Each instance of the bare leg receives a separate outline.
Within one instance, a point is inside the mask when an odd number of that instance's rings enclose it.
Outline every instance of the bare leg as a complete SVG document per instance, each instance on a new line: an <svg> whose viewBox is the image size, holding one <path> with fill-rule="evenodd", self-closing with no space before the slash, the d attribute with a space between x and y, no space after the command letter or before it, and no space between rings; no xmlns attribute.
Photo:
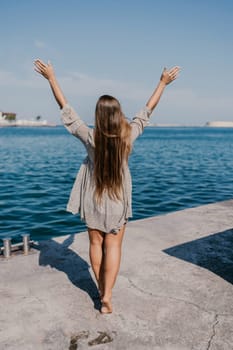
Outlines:
<svg viewBox="0 0 233 350"><path fill-rule="evenodd" d="M104 292L102 300L102 304L101 313L111 313L112 311L111 296L112 298L112 290L114 286L120 266L121 256L121 247L125 229L125 224L119 231L116 235L111 233L105 234L104 243L104 276L103 274L104 282Z"/></svg>
<svg viewBox="0 0 233 350"><path fill-rule="evenodd" d="M90 243L89 252L91 265L97 281L100 293L100 297L102 298L104 289L103 280L103 259L104 255L103 250L104 244L103 246L104 238L105 234L99 230L93 229L88 228L89 237Z"/></svg>

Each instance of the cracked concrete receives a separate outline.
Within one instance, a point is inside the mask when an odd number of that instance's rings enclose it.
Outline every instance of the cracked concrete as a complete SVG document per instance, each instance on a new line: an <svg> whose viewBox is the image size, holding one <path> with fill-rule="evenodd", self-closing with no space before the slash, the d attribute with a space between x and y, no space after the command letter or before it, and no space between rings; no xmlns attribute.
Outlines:
<svg viewBox="0 0 233 350"><path fill-rule="evenodd" d="M216 327L219 322L218 319L218 315L216 314L214 318L214 322L212 326L212 333L208 342L207 346L207 350L209 350L211 347L212 342L214 337L216 334Z"/></svg>
<svg viewBox="0 0 233 350"><path fill-rule="evenodd" d="M123 244L123 254L121 268L113 294L114 313L110 315L101 315L98 310L99 304L98 293L89 264L88 251L88 238L86 233L59 237L49 240L37 242L35 247L28 256L18 255L6 260L0 256L0 295L1 301L0 324L0 350L73 350L91 349L116 350L120 349L135 350L233 350L233 255L232 251L233 237L233 201L226 201L146 219L129 222Z"/></svg>

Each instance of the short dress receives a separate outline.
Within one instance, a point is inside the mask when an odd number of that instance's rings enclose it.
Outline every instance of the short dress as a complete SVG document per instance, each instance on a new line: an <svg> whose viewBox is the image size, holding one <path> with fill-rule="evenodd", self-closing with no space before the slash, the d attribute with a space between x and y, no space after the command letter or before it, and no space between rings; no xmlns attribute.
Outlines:
<svg viewBox="0 0 233 350"><path fill-rule="evenodd" d="M74 183L67 206L67 211L76 214L80 214L81 220L85 221L88 228L99 230L106 233L112 233L116 234L119 230L127 221L129 217L132 217L132 184L130 170L126 161L123 167L123 195L121 200L112 200L105 191L101 199L101 204L97 204L94 197L95 184L93 178L94 154L94 150L95 146L94 141L93 129L87 126L86 124L69 104L66 104L61 111L61 118L64 125L68 131L82 142L87 151L87 155L82 164L79 170ZM132 145L135 140L143 131L144 127L148 125L150 115L152 111L148 107L144 107L131 121L131 139Z"/></svg>

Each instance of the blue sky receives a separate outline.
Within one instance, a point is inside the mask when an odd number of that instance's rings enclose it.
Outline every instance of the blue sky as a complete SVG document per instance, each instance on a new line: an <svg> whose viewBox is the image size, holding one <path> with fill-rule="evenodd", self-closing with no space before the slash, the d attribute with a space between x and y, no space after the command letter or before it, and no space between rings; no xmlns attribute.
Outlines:
<svg viewBox="0 0 233 350"><path fill-rule="evenodd" d="M233 2L229 0L180 0L174 1L102 0L34 1L1 0L0 43L0 110L17 112L18 118L34 118L39 115L48 120L59 123L59 110L50 92L47 82L33 71L33 59L40 58L53 63L60 84L68 100L88 123L92 121L96 100L102 94L107 93L118 97L126 115L131 118L146 102L157 83L164 66L180 65L182 69L179 79L168 87L158 107L153 113L152 122L197 125L213 120L233 120L232 78L233 46L232 40L233 26Z"/></svg>

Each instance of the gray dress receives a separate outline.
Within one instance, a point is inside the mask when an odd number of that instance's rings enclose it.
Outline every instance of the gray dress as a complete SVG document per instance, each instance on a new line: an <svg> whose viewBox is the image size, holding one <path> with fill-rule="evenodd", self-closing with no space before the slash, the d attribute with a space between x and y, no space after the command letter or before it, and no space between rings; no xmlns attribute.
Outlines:
<svg viewBox="0 0 233 350"><path fill-rule="evenodd" d="M97 229L103 232L110 233L117 233L122 226L126 223L129 217L132 217L132 207L131 203L132 189L131 175L127 163L124 164L123 175L123 200L111 200L105 191L101 201L101 205L97 205L93 196L94 192L93 170L94 158L94 144L93 129L89 128L69 104L66 104L61 111L61 118L64 125L70 133L81 140L85 147L87 152L87 156L83 162L80 168L73 186L67 206L67 211L68 211L74 214L80 213L81 220L85 221L88 228ZM131 122L131 142L133 143L137 137L141 134L145 126L147 126L151 112L150 108L144 107L135 117Z"/></svg>

